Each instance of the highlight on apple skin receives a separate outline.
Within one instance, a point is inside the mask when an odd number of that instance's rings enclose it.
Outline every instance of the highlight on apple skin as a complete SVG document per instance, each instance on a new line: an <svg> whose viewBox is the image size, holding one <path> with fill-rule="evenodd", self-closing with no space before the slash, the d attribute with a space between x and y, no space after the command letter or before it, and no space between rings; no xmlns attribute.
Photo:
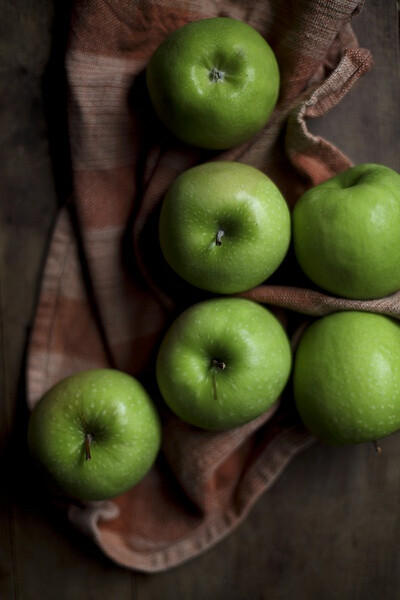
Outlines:
<svg viewBox="0 0 400 600"><path fill-rule="evenodd" d="M55 483L70 496L84 500L101 500L114 497L128 490L141 480L151 468L157 456L161 442L161 426L158 414L148 394L138 380L123 372L111 369L95 369L76 373L62 380L51 388L38 402L31 413L28 429L28 445L33 455Z"/></svg>

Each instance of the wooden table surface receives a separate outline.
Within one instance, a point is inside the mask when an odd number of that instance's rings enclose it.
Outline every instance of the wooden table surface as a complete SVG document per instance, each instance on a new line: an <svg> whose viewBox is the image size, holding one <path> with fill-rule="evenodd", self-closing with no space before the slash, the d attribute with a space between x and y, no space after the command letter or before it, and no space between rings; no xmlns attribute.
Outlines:
<svg viewBox="0 0 400 600"><path fill-rule="evenodd" d="M245 522L226 539L200 557L161 575L136 574L112 564L90 541L77 532L53 508L43 489L36 489L25 441L27 416L25 405L23 368L26 339L33 316L40 274L49 234L58 206L69 192L68 148L65 123L65 91L62 64L69 1L56 6L55 0L22 0L0 4L0 104L1 108L0 293L1 328L0 413L0 598L25 600L56 599L212 600L222 598L233 600L331 600L400 599L400 433L383 440L383 455L377 456L370 444L340 449L314 445L295 459L271 490L258 501ZM394 0L366 0L363 11L352 23L362 45L372 50L376 67L363 77L340 105L328 115L310 124L312 130L331 139L356 162L379 162L400 170L400 75L398 3Z"/></svg>

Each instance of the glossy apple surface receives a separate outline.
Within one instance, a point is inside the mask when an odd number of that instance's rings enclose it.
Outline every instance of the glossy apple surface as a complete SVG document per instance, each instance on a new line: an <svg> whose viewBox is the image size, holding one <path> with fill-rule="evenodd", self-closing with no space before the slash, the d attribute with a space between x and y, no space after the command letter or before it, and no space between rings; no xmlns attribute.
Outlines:
<svg viewBox="0 0 400 600"><path fill-rule="evenodd" d="M59 486L72 496L86 500L100 500L118 495L135 485L150 469L157 455L160 446L161 430L158 414L148 394L139 382L127 374L111 369L96 369L76 373L59 382L46 393L32 411L28 431L28 439L30 450Z"/></svg>
<svg viewBox="0 0 400 600"><path fill-rule="evenodd" d="M301 417L308 429L317 437L330 444L353 444L377 440L400 429L400 324L385 316L371 313L351 312L338 312L317 320L306 329L299 342L295 355L293 381L295 401Z"/></svg>
<svg viewBox="0 0 400 600"><path fill-rule="evenodd" d="M235 298L214 298L191 306L174 321L162 342L157 359L157 380L163 398L172 411L185 421L198 427L211 430L223 430L241 425L262 414L276 402L287 381L291 366L291 352L288 339L282 326L272 313L262 306L245 299Z"/></svg>
<svg viewBox="0 0 400 600"><path fill-rule="evenodd" d="M165 125L179 138L195 146L211 149L226 149L240 144L248 139L265 125L275 106L279 94L280 78L278 65L273 51L265 40L255 29L243 22L227 17L217 17L191 22L169 34L152 55L146 70L147 87L156 112Z"/></svg>
<svg viewBox="0 0 400 600"><path fill-rule="evenodd" d="M309 190L300 199L293 210L293 236L295 252L300 265L309 278L320 287L339 296L358 299L368 299L386 296L400 289L400 175L388 167L374 164L360 164Z"/></svg>
<svg viewBox="0 0 400 600"><path fill-rule="evenodd" d="M261 283L273 273L284 259L290 242L291 228L289 211L285 200L272 180L259 170L241 163L216 161L205 163L185 171L175 181L169 189L162 205L159 224L160 246L166 261L180 276L194 286L216 293L227 294L247 290Z"/></svg>

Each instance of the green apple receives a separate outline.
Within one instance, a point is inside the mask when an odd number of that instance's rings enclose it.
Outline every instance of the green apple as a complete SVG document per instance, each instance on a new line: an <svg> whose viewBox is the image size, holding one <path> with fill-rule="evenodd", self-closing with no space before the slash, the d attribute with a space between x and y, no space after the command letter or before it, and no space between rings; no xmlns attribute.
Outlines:
<svg viewBox="0 0 400 600"><path fill-rule="evenodd" d="M262 306L246 299L236 298L213 298L191 306L174 321L163 340L157 357L156 372L160 392L169 408L182 419L195 426L210 430L223 430L241 425L261 415L275 403L287 382L291 366L291 351L288 339L282 326L272 313Z"/></svg>
<svg viewBox="0 0 400 600"><path fill-rule="evenodd" d="M368 163L353 167L306 192L298 201L293 212L293 236L295 252L300 265L308 277L319 286L337 295L350 298L369 299L388 295L400 289L400 175L388 167Z"/></svg>
<svg viewBox="0 0 400 600"><path fill-rule="evenodd" d="M300 416L311 433L329 444L338 445L375 441L400 429L400 324L383 315L358 312L338 312L317 320L307 327L300 340L295 354L293 380L294 397Z"/></svg>
<svg viewBox="0 0 400 600"><path fill-rule="evenodd" d="M100 500L116 496L130 489L148 472L156 458L160 446L161 430L159 418L153 403L144 388L136 379L125 373L111 369L94 369L76 373L60 381L43 396L32 411L28 429L28 441L31 452L59 486L72 496L85 500Z"/></svg>
<svg viewBox="0 0 400 600"><path fill-rule="evenodd" d="M255 168L239 163L218 161L201 164L182 173L169 188L161 208L159 230L161 250L167 262L180 276L194 286L216 293L228 294L247 290L261 283L273 273L283 260L288 249L291 229L289 209L282 195L270 178Z"/></svg>
<svg viewBox="0 0 400 600"><path fill-rule="evenodd" d="M243 22L227 17L218 17L191 22L169 34L151 56L146 72L148 91L156 112L165 125L179 138L195 146L211 149L226 149L240 144L248 139L265 125L275 106L279 94L280 78L278 65L273 51L265 40L255 29Z"/></svg>

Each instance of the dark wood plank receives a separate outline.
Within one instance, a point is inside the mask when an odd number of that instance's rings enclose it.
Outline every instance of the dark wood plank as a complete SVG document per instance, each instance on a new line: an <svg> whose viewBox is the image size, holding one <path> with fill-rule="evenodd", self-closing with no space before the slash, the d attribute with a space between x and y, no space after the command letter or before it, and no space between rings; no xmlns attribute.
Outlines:
<svg viewBox="0 0 400 600"><path fill-rule="evenodd" d="M377 162L398 170L400 169L400 122L398 104L400 95L398 3L393 1L386 2L383 10L380 0L367 0L362 11L353 21L353 27L361 46L370 49L374 59L374 66L370 71L362 76L341 103L321 119L311 120L309 124L312 132L324 136L337 145L356 163L369 162Z"/></svg>
<svg viewBox="0 0 400 600"><path fill-rule="evenodd" d="M10 452L10 432L15 423L16 400L27 327L30 320L38 270L37 256L43 249L49 224L46 219L42 197L48 195L54 200L54 193L51 188L51 180L46 170L49 160L44 132L44 120L40 110L41 96L40 81L36 74L40 72L47 59L46 46L50 42L49 25L51 5L45 6L43 12L29 13L24 34L20 35L18 20L20 13L17 6L7 8L2 4L0 18L6 35L1 36L1 61L0 96L2 100L1 123L1 163L2 167L1 190L1 282L2 400L0 423L0 435L2 451L1 461L2 473L0 525L1 545L1 587L5 598L18 597L18 562L15 531L15 513L13 503L10 498L12 482L12 469L5 467L12 462L14 453ZM47 32L41 42L37 44L38 31ZM31 218L38 225L36 229L28 224ZM41 188L40 179L45 181L50 189L46 189L46 183ZM28 16L27 10L20 16ZM44 222L38 222L41 214Z"/></svg>
<svg viewBox="0 0 400 600"><path fill-rule="evenodd" d="M62 45L67 23L68 3L54 12L54 1L19 0L11 5L0 5L0 20L4 34L0 41L0 96L1 100L0 157L2 167L0 217L1 235L0 250L1 372L0 440L2 483L0 487L0 598L30 600L107 598L150 600L211 600L227 597L231 600L291 599L390 600L397 597L400 586L400 561L397 550L400 528L398 516L400 439L397 434L383 441L384 452L378 458L370 445L338 449L318 445L306 451L294 461L270 491L257 502L244 524L217 546L193 561L160 575L133 574L112 564L92 543L73 530L49 503L44 491L34 486L25 441L27 413L24 407L24 388L21 373L27 329L31 323L42 259L58 203L69 190L65 111L63 107ZM355 162L376 161L400 169L400 121L397 108L400 89L397 1L386 2L384 12L380 0L367 0L364 10L353 23L363 45L373 50L375 66L330 114L309 124L311 129L338 144Z"/></svg>
<svg viewBox="0 0 400 600"><path fill-rule="evenodd" d="M394 550L399 534L397 503L399 488L397 469L400 439L396 436L384 443L384 456L376 457L373 448L368 446L337 449L316 446L303 453L287 470L270 491L259 500L244 524L228 538L206 554L188 564L156 577L139 576L137 597L149 600L171 600L177 598L190 598L194 600L218 599L226 596L233 600L277 600L321 598L325 600L351 600L394 599L400 583L399 560Z"/></svg>

